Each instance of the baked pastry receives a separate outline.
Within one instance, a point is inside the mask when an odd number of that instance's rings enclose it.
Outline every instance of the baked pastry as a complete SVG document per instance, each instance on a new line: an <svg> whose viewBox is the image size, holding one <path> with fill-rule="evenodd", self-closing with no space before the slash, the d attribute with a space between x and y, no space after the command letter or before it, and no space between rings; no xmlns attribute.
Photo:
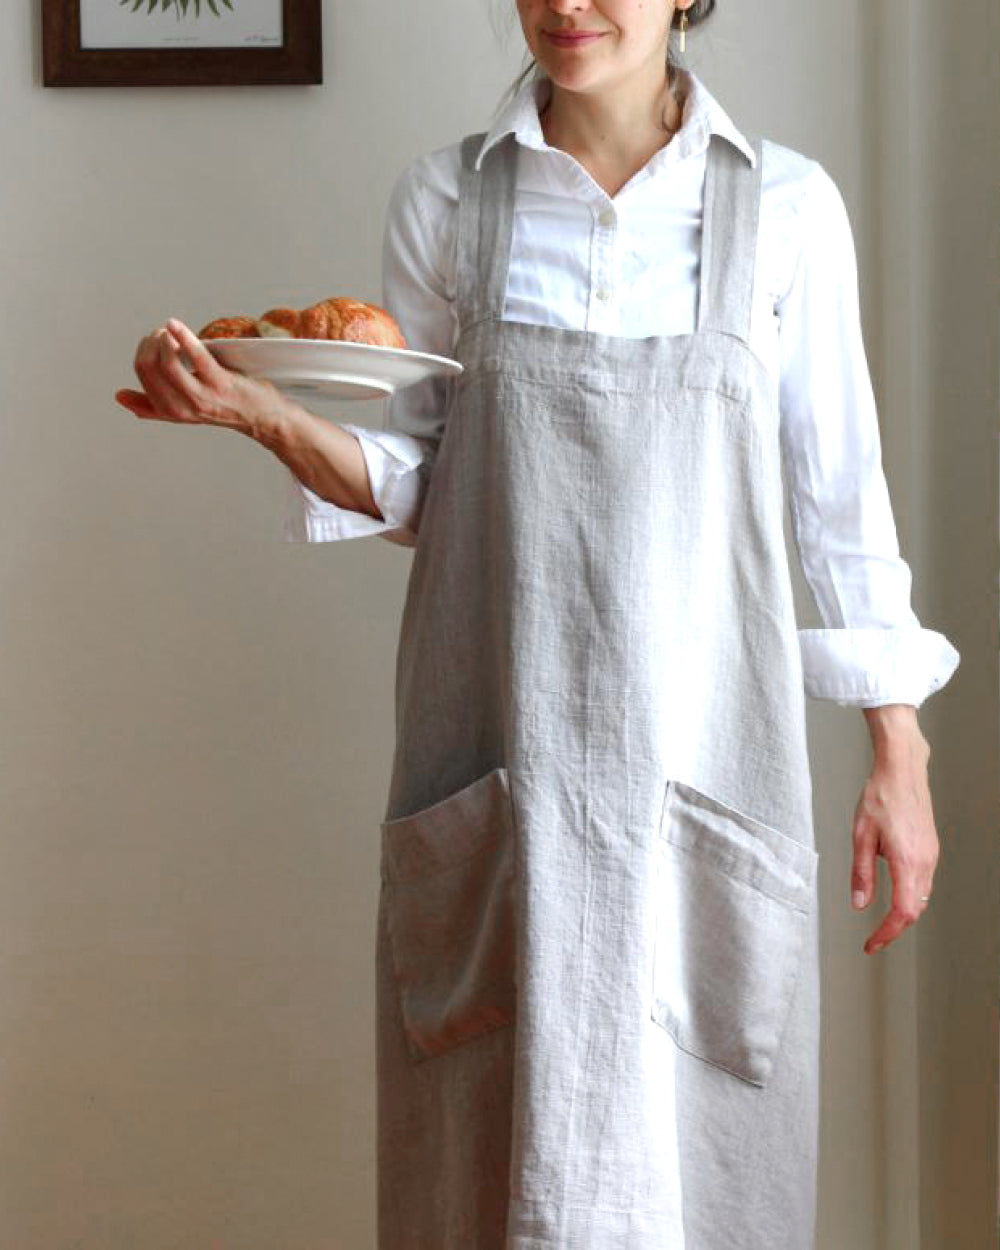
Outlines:
<svg viewBox="0 0 1000 1250"><path fill-rule="evenodd" d="M282 307L265 312L257 321L258 334L262 337L304 337L298 334L300 315L298 310Z"/></svg>
<svg viewBox="0 0 1000 1250"><path fill-rule="evenodd" d="M220 318L211 322L200 331L198 337L202 339L275 337L320 340L335 340L386 347L407 348L407 343L395 320L381 307L347 297L331 297L301 311L286 307L271 309L258 318L238 316Z"/></svg>
<svg viewBox="0 0 1000 1250"><path fill-rule="evenodd" d="M257 319L245 316L228 317L218 318L207 325L199 332L198 337L203 339L261 337L257 328Z"/></svg>
<svg viewBox="0 0 1000 1250"><path fill-rule="evenodd" d="M394 319L381 307L347 297L332 297L299 312L288 308L273 309L264 313L257 323L261 337L290 337L318 340L335 340L405 349L406 341Z"/></svg>

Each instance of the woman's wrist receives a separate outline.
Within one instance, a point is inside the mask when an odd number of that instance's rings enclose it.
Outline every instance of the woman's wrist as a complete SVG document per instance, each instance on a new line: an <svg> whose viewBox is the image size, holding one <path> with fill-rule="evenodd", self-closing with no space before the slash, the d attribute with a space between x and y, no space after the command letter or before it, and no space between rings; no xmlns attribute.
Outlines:
<svg viewBox="0 0 1000 1250"><path fill-rule="evenodd" d="M311 414L300 405L291 400L276 388L268 387L274 394L267 394L245 414L245 424L240 431L273 452L286 446L305 423L313 419Z"/></svg>
<svg viewBox="0 0 1000 1250"><path fill-rule="evenodd" d="M917 718L917 708L911 704L897 703L862 709L869 729L874 755L878 758L885 758L904 753L911 756L915 751L926 763L930 753L930 746L923 734Z"/></svg>

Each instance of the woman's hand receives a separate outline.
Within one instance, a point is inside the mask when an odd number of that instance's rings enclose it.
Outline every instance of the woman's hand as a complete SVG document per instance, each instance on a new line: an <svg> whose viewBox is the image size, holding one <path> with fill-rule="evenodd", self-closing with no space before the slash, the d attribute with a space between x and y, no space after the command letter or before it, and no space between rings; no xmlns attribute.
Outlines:
<svg viewBox="0 0 1000 1250"><path fill-rule="evenodd" d="M872 735L874 758L871 774L863 789L855 813L853 829L852 901L857 909L867 907L875 896L876 856L880 853L887 861L892 883L892 905L881 924L866 940L864 950L870 954L888 944L920 917L928 903L922 899L931 895L933 878L939 855L939 843L934 821L927 769L930 749L917 724L916 710L912 705L898 704L864 710Z"/></svg>
<svg viewBox="0 0 1000 1250"><path fill-rule="evenodd" d="M270 382L251 378L222 366L188 326L175 319L171 319L141 340L133 363L144 391L121 389L114 394L117 402L141 418L192 424L208 424L233 429L253 437L259 437L280 418L287 401Z"/></svg>
<svg viewBox="0 0 1000 1250"><path fill-rule="evenodd" d="M139 417L191 424L208 424L234 429L255 439L284 462L300 482L337 506L384 519L372 495L365 457L357 437L289 400L270 382L254 379L222 366L194 333L179 320L171 319L140 341L134 364L145 391L118 390L114 398Z"/></svg>

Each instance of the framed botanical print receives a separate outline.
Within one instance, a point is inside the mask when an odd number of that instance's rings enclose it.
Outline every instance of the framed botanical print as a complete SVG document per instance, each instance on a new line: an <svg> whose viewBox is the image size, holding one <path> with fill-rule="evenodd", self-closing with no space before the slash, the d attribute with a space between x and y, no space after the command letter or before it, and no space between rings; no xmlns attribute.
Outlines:
<svg viewBox="0 0 1000 1250"><path fill-rule="evenodd" d="M322 63L321 0L42 0L44 86L116 86L314 84L323 82Z"/></svg>

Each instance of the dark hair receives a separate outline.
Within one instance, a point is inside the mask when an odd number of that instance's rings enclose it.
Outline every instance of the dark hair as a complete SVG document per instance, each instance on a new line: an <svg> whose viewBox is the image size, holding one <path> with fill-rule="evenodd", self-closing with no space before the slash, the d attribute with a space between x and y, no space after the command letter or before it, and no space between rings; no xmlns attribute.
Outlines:
<svg viewBox="0 0 1000 1250"><path fill-rule="evenodd" d="M716 9L716 0L695 0L687 9L688 28L698 27L710 18ZM503 105L514 96L537 65L533 57L529 54L528 63L508 88L496 110L498 113ZM682 68L682 63L673 52L668 42L667 57L667 67L672 80L677 69ZM673 15L671 30L678 30L683 11L675 8Z"/></svg>

